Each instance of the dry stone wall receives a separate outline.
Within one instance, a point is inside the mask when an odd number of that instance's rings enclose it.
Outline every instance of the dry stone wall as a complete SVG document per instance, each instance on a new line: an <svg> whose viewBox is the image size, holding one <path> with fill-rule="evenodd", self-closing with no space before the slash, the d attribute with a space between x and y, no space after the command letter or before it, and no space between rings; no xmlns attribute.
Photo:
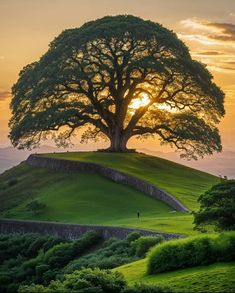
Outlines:
<svg viewBox="0 0 235 293"><path fill-rule="evenodd" d="M14 220L7 219L0 219L0 234L19 233L35 233L51 235L57 236L68 239L75 239L83 234L88 231L95 231L99 233L104 239L108 239L114 237L119 239L123 239L129 234L135 231L139 232L143 235L162 236L166 239L180 238L181 236L176 234L164 233L149 230L110 226L92 225L68 224L63 223L40 221Z"/></svg>
<svg viewBox="0 0 235 293"><path fill-rule="evenodd" d="M71 172L78 172L97 173L116 182L125 184L131 186L136 189L152 197L160 200L164 202L177 211L183 212L187 212L188 208L183 205L183 204L170 194L145 181L119 171L93 163L83 162L68 160L52 158L44 156L38 155L30 155L26 161L30 165L36 167L41 167L51 169L56 171Z"/></svg>

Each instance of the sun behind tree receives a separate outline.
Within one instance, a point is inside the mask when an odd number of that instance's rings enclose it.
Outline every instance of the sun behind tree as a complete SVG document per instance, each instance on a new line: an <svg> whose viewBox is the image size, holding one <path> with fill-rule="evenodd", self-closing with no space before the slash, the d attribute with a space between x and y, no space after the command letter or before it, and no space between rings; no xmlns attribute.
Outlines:
<svg viewBox="0 0 235 293"><path fill-rule="evenodd" d="M224 94L214 83L211 75L202 63L192 60L188 50L184 43L178 39L176 35L159 24L132 16L113 16L104 18L89 22L78 28L65 30L51 43L48 51L39 61L28 65L20 73L19 79L12 89L13 98L11 104L13 116L10 122L10 137L14 146L20 148L31 148L37 145L43 139L53 137L59 146L68 143L71 136L76 134L76 130L82 128L84 131L81 137L82 141L103 137L110 140L109 151L122 152L127 150L127 142L133 136L146 138L155 135L159 137L162 143L167 143L181 151L182 155L192 158L221 151L221 143L219 133L216 125L224 114Z"/></svg>

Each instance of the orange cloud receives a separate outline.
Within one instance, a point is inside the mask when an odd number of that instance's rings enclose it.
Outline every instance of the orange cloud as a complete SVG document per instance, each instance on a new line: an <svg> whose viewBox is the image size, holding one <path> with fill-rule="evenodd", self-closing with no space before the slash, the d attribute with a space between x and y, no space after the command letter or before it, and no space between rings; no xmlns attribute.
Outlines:
<svg viewBox="0 0 235 293"><path fill-rule="evenodd" d="M8 99L11 97L11 93L8 91L4 90L0 90L0 101Z"/></svg>
<svg viewBox="0 0 235 293"><path fill-rule="evenodd" d="M182 26L190 31L191 33L181 34L182 37L187 39L196 41L200 42L204 44L213 45L223 45L228 42L232 43L235 47L235 24L231 23L224 23L212 22L207 20L195 18L191 18L193 19L187 19L183 20L180 22Z"/></svg>

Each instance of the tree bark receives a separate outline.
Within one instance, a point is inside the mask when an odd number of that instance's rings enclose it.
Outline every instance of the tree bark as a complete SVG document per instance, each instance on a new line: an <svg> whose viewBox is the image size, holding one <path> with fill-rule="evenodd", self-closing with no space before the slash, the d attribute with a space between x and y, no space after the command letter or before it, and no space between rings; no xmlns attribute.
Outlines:
<svg viewBox="0 0 235 293"><path fill-rule="evenodd" d="M128 152L127 145L128 138L124 136L121 132L121 131L116 130L114 134L111 136L110 140L111 144L109 148L108 147L108 151L117 152Z"/></svg>

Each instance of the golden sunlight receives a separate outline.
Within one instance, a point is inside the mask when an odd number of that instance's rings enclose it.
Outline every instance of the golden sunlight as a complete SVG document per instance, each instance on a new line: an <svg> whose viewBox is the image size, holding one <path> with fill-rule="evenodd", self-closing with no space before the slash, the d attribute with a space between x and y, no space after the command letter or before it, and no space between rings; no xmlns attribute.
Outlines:
<svg viewBox="0 0 235 293"><path fill-rule="evenodd" d="M142 93L140 97L133 99L129 107L130 109L130 113L133 114L135 110L141 107L146 106L148 105L150 101L149 97L146 93ZM158 104L157 107L160 110L171 112L177 112L177 110L169 105L164 103L160 104Z"/></svg>
<svg viewBox="0 0 235 293"><path fill-rule="evenodd" d="M133 99L129 107L131 108L129 109L137 109L141 107L145 106L149 104L150 100L147 94L143 93L142 93L140 97Z"/></svg>

